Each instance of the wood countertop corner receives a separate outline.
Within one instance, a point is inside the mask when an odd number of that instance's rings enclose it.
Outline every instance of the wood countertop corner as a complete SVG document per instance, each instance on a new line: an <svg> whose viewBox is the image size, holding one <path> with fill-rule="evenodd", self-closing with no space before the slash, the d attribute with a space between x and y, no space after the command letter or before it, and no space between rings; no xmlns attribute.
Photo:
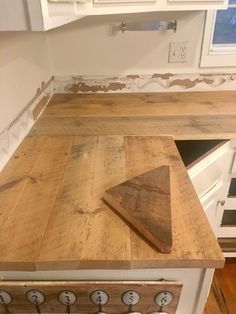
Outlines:
<svg viewBox="0 0 236 314"><path fill-rule="evenodd" d="M214 116L209 108L207 115L210 119L205 126L206 116L197 117L197 111L189 118L185 110L179 107L181 113L169 116L169 112L162 115L154 112L155 108L155 98L172 101L177 98L180 104L182 95L139 95L128 96L128 102L120 109L116 103L121 97L125 101L125 95L118 96L110 95L56 95L39 120L14 154L0 175L0 270L31 270L85 269L180 268L212 268L223 267L224 259L175 144L174 139L179 134L184 134L182 138L213 136L219 134L221 126L217 124L226 114L221 107ZM167 254L159 252L147 243L124 223L102 200L104 191L126 180L163 165L170 166L173 245L172 252ZM236 133L236 122L222 127L227 138ZM236 110L232 103L228 101L230 109L227 122L235 120ZM137 101L139 117L133 115L133 101ZM147 105L145 115L141 109L141 103ZM184 128L180 129L182 118L186 119ZM223 99L216 95L212 101ZM172 122L168 125L165 120L170 118ZM122 109L123 115L116 112ZM193 121L198 121L192 126Z"/></svg>

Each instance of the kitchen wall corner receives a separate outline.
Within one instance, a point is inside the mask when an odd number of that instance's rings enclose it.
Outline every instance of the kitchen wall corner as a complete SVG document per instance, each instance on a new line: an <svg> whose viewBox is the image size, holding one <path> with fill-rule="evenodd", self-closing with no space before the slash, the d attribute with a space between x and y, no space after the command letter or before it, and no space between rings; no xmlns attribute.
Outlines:
<svg viewBox="0 0 236 314"><path fill-rule="evenodd" d="M47 36L45 33L25 32L0 32L0 97L1 101L0 112L0 170L5 164L21 141L30 129L35 119L48 101L52 94L52 78L49 61Z"/></svg>
<svg viewBox="0 0 236 314"><path fill-rule="evenodd" d="M39 117L45 108L51 98L53 94L53 76L45 84L44 80L34 96L29 102L21 111L17 116L0 134L0 171L1 171L22 141L29 131L35 122Z"/></svg>

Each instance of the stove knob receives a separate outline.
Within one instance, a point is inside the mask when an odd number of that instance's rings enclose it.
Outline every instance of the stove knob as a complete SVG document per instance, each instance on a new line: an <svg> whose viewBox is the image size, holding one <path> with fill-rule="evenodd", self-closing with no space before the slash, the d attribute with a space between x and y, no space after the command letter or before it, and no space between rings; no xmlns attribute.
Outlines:
<svg viewBox="0 0 236 314"><path fill-rule="evenodd" d="M91 293L90 298L93 304L94 303L96 305L100 305L98 306L104 305L109 302L109 297L107 293L105 291L101 290L96 290Z"/></svg>
<svg viewBox="0 0 236 314"><path fill-rule="evenodd" d="M58 295L59 302L64 305L67 306L71 306L75 304L77 300L77 297L75 293L71 291L67 290L63 291L61 291Z"/></svg>
<svg viewBox="0 0 236 314"><path fill-rule="evenodd" d="M159 293L155 296L155 303L160 306L162 307L165 306L169 305L173 301L174 297L172 293L168 291L163 291Z"/></svg>
<svg viewBox="0 0 236 314"><path fill-rule="evenodd" d="M140 295L135 291L131 290L132 291L126 291L122 296L122 302L127 305L135 305L139 303L140 299Z"/></svg>

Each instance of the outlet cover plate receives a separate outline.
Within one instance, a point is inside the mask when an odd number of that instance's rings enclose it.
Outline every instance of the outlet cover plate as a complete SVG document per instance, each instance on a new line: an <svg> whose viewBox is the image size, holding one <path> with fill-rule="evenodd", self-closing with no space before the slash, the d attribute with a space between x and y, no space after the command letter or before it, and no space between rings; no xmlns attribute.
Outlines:
<svg viewBox="0 0 236 314"><path fill-rule="evenodd" d="M171 42L169 48L169 58L168 62L171 63L183 63L187 62L187 47L188 43L186 42Z"/></svg>

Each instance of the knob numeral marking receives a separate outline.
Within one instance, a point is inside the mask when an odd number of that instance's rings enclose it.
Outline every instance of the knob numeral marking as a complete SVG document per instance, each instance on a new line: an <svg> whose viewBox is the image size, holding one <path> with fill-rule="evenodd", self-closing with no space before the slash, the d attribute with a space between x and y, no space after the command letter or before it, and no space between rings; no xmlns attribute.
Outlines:
<svg viewBox="0 0 236 314"><path fill-rule="evenodd" d="M108 294L104 291L100 290L96 290L91 293L90 298L93 303L97 305L104 305L108 302L109 298Z"/></svg>
<svg viewBox="0 0 236 314"><path fill-rule="evenodd" d="M140 302L140 297L138 293L135 291L128 291L124 293L122 297L122 302L127 305L133 305L138 304L139 300Z"/></svg>
<svg viewBox="0 0 236 314"><path fill-rule="evenodd" d="M77 299L77 297L75 293L71 291L63 291L58 294L58 296L59 302L64 305L69 306L70 306L76 303Z"/></svg>
<svg viewBox="0 0 236 314"><path fill-rule="evenodd" d="M166 306L170 304L173 300L173 294L171 292L167 291L165 291L158 293L155 297L155 303L160 306Z"/></svg>

